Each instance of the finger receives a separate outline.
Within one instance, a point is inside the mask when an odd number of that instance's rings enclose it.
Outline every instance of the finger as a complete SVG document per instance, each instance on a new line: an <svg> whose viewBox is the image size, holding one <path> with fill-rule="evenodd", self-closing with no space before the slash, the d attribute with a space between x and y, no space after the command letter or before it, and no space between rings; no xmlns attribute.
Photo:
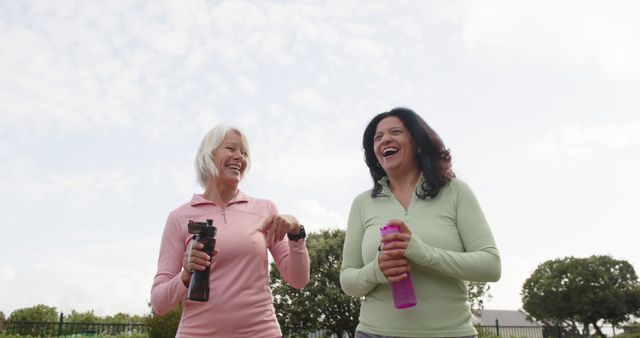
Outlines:
<svg viewBox="0 0 640 338"><path fill-rule="evenodd" d="M391 242L388 242L383 244L381 248L383 251L397 249L405 249L408 247L409 243L408 241L395 241Z"/></svg>
<svg viewBox="0 0 640 338"><path fill-rule="evenodd" d="M272 242L273 243L274 234L274 230L273 221L272 219L271 222L267 224L266 228L267 237L266 241L269 246Z"/></svg>
<svg viewBox="0 0 640 338"><path fill-rule="evenodd" d="M394 276L398 276L404 274L405 274L409 271L408 270L406 267L393 267L395 268L390 268L383 270L383 272L385 275L386 276L390 276L390 277Z"/></svg>
<svg viewBox="0 0 640 338"><path fill-rule="evenodd" d="M400 220L394 220L395 222L394 224L398 226L399 226L400 230L401 233L406 234L411 234L411 230L408 227L404 221Z"/></svg>
<svg viewBox="0 0 640 338"><path fill-rule="evenodd" d="M402 249L395 249L397 250L393 250L385 251L385 256L386 254L389 258L389 260L394 259L405 259L406 250Z"/></svg>
<svg viewBox="0 0 640 338"><path fill-rule="evenodd" d="M273 229L274 234L273 238L274 242L280 241L283 237L284 229L286 226L286 222L284 218L279 215L274 218L274 222Z"/></svg>
<svg viewBox="0 0 640 338"><path fill-rule="evenodd" d="M297 233L299 232L299 228L300 226L298 221L294 216L290 215L281 215L286 221L288 228L287 227L286 233Z"/></svg>
<svg viewBox="0 0 640 338"><path fill-rule="evenodd" d="M383 269L393 268L400 267L404 267L409 270L409 265L407 260L405 259L394 258L392 259L388 259L382 260L379 264L380 268Z"/></svg>
<svg viewBox="0 0 640 338"><path fill-rule="evenodd" d="M260 231L263 232L267 232L271 226L275 215L269 215L263 222L259 228Z"/></svg>
<svg viewBox="0 0 640 338"><path fill-rule="evenodd" d="M289 220L283 217L280 217L279 220L280 220L278 229L278 233L277 240L280 241L285 237L291 226Z"/></svg>
<svg viewBox="0 0 640 338"><path fill-rule="evenodd" d="M411 234L411 231L404 221L399 219L391 219L386 222L386 224L390 224L398 226L400 228L400 232L403 233Z"/></svg>
<svg viewBox="0 0 640 338"><path fill-rule="evenodd" d="M409 241L411 237L411 235L406 233L391 233L393 234L388 234L384 236L381 238L382 242L402 241Z"/></svg>
<svg viewBox="0 0 640 338"><path fill-rule="evenodd" d="M386 276L388 281L391 283L394 283L399 282L407 278L408 276L408 274L404 273L404 274L393 276Z"/></svg>
<svg viewBox="0 0 640 338"><path fill-rule="evenodd" d="M201 251L193 251L193 254L192 254L188 263L190 268L195 270L199 270L200 271L211 265L211 257L205 253Z"/></svg>

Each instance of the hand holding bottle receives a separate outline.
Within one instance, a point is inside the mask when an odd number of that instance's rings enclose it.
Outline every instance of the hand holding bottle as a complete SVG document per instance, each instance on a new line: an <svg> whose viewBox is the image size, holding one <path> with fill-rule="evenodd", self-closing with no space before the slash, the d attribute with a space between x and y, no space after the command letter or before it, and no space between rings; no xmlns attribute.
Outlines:
<svg viewBox="0 0 640 338"><path fill-rule="evenodd" d="M210 292L210 271L211 266L210 259L213 255L216 244L216 228L213 224L213 219L207 219L206 222L195 222L191 219L187 225L188 232L193 235L193 240L190 241L187 249L186 268L190 271L193 264L192 254L194 253L193 246L196 244L202 244L202 253L206 254L205 258L208 257L210 258L204 262L205 267L204 270L198 270L192 271L187 293L187 298L193 301L208 301Z"/></svg>
<svg viewBox="0 0 640 338"><path fill-rule="evenodd" d="M380 248L381 253L378 257L378 264L388 281L391 283L397 282L407 278L410 268L409 263L405 256L406 250L409 244L411 237L411 231L402 220L389 220L384 225L394 225L398 227L400 232L387 233L382 234Z"/></svg>
<svg viewBox="0 0 640 338"><path fill-rule="evenodd" d="M394 306L398 309L402 309L412 307L417 304L417 299L409 270L410 266L404 255L411 236L410 232L403 221L395 221L387 221L380 231L383 250L381 255L379 255L379 263L391 285L392 294L394 302ZM402 234L399 222L403 225L407 232ZM385 266L384 270L382 266Z"/></svg>

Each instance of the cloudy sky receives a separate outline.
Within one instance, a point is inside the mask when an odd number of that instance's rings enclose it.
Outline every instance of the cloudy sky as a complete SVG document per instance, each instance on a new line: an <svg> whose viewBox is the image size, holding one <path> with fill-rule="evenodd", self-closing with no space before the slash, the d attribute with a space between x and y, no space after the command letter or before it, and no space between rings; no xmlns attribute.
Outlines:
<svg viewBox="0 0 640 338"><path fill-rule="evenodd" d="M374 114L404 105L419 112L451 148L456 173L474 189L494 232L504 262L502 280L492 285L488 309L519 309L521 285L539 263L552 258L606 254L629 261L640 271L638 198L640 163L640 4L632 1L222 1L0 1L0 308L7 316L15 309L44 303L65 312L94 310L99 316L123 312L146 315L161 234L168 213L198 191L192 161L201 136L217 123L236 125L248 133L254 165L241 187L248 194L273 200L282 212L295 214L312 231L324 228L344 228L353 196L371 187L359 141L365 126Z"/></svg>

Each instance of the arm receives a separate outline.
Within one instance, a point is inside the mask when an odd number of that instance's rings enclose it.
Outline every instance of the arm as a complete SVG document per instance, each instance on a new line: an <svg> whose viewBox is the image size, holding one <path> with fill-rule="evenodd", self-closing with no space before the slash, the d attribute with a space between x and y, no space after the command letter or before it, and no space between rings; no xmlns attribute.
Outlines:
<svg viewBox="0 0 640 338"><path fill-rule="evenodd" d="M284 239L276 243L270 250L279 271L284 280L291 286L297 289L301 289L310 281L310 261L307 249L305 244L305 240L301 239L297 241L290 241L285 237Z"/></svg>
<svg viewBox="0 0 640 338"><path fill-rule="evenodd" d="M278 270L286 283L295 288L300 289L304 287L310 280L310 261L304 238L297 241L289 241L286 232L296 233L300 231L300 225L295 217L287 215L278 215L275 205L270 204L270 214L260 228L267 233L267 244ZM271 244L274 239L275 243Z"/></svg>
<svg viewBox="0 0 640 338"><path fill-rule="evenodd" d="M455 194L457 207L455 218L458 230L465 252L458 252L442 249L425 244L418 236L412 236L405 255L414 263L431 268L449 276L464 280L484 282L494 282L500 279L501 271L501 260L492 233L476 198L470 188L463 181L458 181L455 186L457 190Z"/></svg>
<svg viewBox="0 0 640 338"><path fill-rule="evenodd" d="M378 284L387 283L386 279L379 267L377 258L364 265L362 254L362 244L364 233L364 229L361 214L362 210L357 198L352 204L349 216L347 230L343 247L343 254L342 265L340 275L340 283L343 290L347 295L359 297L364 296L374 289Z"/></svg>
<svg viewBox="0 0 640 338"><path fill-rule="evenodd" d="M180 226L172 216L170 215L167 221L162 237L158 262L158 269L153 284L151 292L151 305L154 312L160 316L174 309L186 297L187 288L184 284L181 271L184 252L186 248L184 241L184 235L180 230Z"/></svg>

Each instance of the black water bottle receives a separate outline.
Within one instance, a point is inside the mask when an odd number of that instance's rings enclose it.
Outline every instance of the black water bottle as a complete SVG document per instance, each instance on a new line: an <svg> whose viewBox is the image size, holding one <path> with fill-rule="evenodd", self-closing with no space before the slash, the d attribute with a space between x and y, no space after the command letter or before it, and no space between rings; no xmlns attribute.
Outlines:
<svg viewBox="0 0 640 338"><path fill-rule="evenodd" d="M205 222L195 222L190 220L188 224L188 232L194 235L194 239L196 242L203 243L204 245L203 251L211 257L215 248L216 240L216 228L213 224L213 220L209 219ZM210 266L207 266L205 270L192 272L187 295L188 299L195 301L208 301L209 297L210 288L209 284Z"/></svg>

